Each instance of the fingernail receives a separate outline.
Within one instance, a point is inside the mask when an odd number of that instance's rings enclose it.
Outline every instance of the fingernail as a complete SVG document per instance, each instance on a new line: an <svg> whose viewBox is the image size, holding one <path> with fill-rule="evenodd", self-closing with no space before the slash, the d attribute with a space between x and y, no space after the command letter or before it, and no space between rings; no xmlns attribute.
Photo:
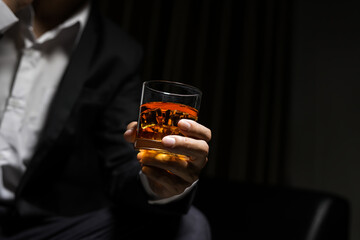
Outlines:
<svg viewBox="0 0 360 240"><path fill-rule="evenodd" d="M183 120L179 122L179 126L181 129L186 131L190 129L191 126L190 123L189 123L185 120Z"/></svg>
<svg viewBox="0 0 360 240"><path fill-rule="evenodd" d="M175 139L172 137L164 137L162 140L163 145L166 147L173 147L175 144Z"/></svg>
<svg viewBox="0 0 360 240"><path fill-rule="evenodd" d="M129 135L131 135L133 131L133 129L129 129L127 130L126 130L124 134Z"/></svg>

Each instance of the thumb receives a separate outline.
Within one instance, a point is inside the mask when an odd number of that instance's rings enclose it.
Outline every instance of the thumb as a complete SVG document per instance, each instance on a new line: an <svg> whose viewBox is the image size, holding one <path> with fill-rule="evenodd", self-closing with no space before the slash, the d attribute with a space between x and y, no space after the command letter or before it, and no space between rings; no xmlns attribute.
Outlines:
<svg viewBox="0 0 360 240"><path fill-rule="evenodd" d="M136 135L136 132L137 122L133 121L135 122L132 122L127 125L127 129L124 134L124 136L125 140L131 143L134 143Z"/></svg>

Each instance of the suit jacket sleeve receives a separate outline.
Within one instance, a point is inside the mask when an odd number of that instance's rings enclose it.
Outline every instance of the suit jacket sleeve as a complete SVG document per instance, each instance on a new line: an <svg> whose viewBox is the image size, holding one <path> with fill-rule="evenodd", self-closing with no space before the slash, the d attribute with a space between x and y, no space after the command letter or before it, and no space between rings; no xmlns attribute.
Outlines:
<svg viewBox="0 0 360 240"><path fill-rule="evenodd" d="M163 205L152 205L148 203L149 197L143 187L139 178L140 166L136 157L137 152L134 149L133 145L125 141L123 135L126 129L127 124L133 121L137 121L138 115L141 91L141 82L139 76L139 70L141 66L142 52L137 44L127 42L126 50L128 52L125 58L123 54L125 50L120 53L122 55L121 60L113 62L113 67L110 69L112 77L119 78L118 85L113 87L115 91L104 111L98 134L99 138L100 154L106 164L106 168L108 172L111 197L117 207L130 206L142 211L154 213L171 214L180 214L188 212L194 193L187 194L183 199ZM127 69L126 74L124 74L123 68ZM114 45L114 49L118 48Z"/></svg>

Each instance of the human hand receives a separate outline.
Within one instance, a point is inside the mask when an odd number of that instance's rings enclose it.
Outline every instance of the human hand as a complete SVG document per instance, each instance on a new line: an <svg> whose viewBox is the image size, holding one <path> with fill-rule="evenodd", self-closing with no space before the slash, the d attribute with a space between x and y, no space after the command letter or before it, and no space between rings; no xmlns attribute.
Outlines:
<svg viewBox="0 0 360 240"><path fill-rule="evenodd" d="M6 5L12 10L12 12L16 13L17 12L28 5L29 5L34 1L32 0L3 0Z"/></svg>
<svg viewBox="0 0 360 240"><path fill-rule="evenodd" d="M148 178L151 189L161 198L167 198L181 193L199 178L201 171L206 164L208 160L207 156L209 151L208 143L211 138L211 131L202 125L192 120L184 119L179 121L178 126L181 132L185 136L174 135L170 135L163 138L162 142L164 149L170 152L185 156L180 156L164 154L153 151L141 151L138 155L138 159L142 166L142 171ZM128 125L127 130L124 134L126 140L133 143L135 139L137 122L133 122Z"/></svg>

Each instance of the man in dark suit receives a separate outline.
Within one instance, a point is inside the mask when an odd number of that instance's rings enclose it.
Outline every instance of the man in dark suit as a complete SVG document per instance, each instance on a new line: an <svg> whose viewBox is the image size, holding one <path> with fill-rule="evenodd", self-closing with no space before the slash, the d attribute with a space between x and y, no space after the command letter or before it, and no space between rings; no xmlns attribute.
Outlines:
<svg viewBox="0 0 360 240"><path fill-rule="evenodd" d="M2 36L0 43L0 94L0 212L1 236L13 239L135 239L152 236L167 239L187 233L178 229L190 215L201 221L201 214L191 206L198 178L207 161L208 145L211 135L210 130L194 121L183 120L178 123L183 135L164 138L162 143L168 150L189 156L190 161L162 162L143 154L136 155L132 145L135 136L140 92L140 83L138 72L141 62L142 52L137 43L96 11L96 3L91 4L86 0L36 0L30 5L32 0L1 0L0 15L8 17L6 21L0 17L0 29ZM143 163L142 168L136 158ZM201 235L209 233L197 231ZM196 235L194 239L203 239Z"/></svg>

